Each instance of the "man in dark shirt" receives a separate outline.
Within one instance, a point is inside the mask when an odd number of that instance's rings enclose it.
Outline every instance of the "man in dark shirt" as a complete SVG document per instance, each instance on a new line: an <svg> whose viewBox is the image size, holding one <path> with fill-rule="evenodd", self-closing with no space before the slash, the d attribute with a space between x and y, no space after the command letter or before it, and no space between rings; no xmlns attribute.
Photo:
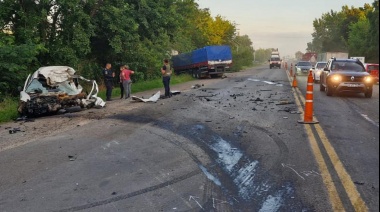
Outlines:
<svg viewBox="0 0 380 212"><path fill-rule="evenodd" d="M163 82L165 89L165 98L169 98L171 97L170 86L170 80L172 72L171 67L167 58L166 60L165 58L163 68L162 66L161 71L163 78Z"/></svg>
<svg viewBox="0 0 380 212"><path fill-rule="evenodd" d="M106 95L107 101L111 101L112 92L113 86L113 78L115 77L115 73L111 70L112 67L110 63L107 63L105 68L103 69L104 83L105 81L106 91Z"/></svg>

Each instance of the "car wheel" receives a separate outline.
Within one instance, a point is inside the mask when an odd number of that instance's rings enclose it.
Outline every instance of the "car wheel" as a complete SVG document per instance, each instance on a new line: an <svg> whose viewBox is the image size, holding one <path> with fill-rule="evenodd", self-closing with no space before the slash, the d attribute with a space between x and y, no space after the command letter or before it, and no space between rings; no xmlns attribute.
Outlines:
<svg viewBox="0 0 380 212"><path fill-rule="evenodd" d="M328 96L332 96L333 94L333 89L330 87L332 86L326 85L325 92L326 90L326 95Z"/></svg>
<svg viewBox="0 0 380 212"><path fill-rule="evenodd" d="M371 98L373 93L373 89L369 89L366 93L365 91L365 97L367 98Z"/></svg>
<svg viewBox="0 0 380 212"><path fill-rule="evenodd" d="M325 88L321 82L320 85L320 91L325 91Z"/></svg>

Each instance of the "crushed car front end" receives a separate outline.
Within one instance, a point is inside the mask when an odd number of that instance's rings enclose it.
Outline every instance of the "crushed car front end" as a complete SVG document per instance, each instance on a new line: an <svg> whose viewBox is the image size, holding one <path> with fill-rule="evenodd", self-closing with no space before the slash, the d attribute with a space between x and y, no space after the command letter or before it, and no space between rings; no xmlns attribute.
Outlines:
<svg viewBox="0 0 380 212"><path fill-rule="evenodd" d="M39 116L53 114L60 112L65 112L74 107L79 108L88 108L96 106L100 107L104 107L105 103L101 98L97 97L98 86L95 80L88 80L75 74L75 70L73 68L66 66L48 66L39 68L33 75L29 75L25 83L23 88L20 92L20 101L18 111L22 116ZM92 89L88 94L84 92L82 87L79 83L80 80L92 83Z"/></svg>

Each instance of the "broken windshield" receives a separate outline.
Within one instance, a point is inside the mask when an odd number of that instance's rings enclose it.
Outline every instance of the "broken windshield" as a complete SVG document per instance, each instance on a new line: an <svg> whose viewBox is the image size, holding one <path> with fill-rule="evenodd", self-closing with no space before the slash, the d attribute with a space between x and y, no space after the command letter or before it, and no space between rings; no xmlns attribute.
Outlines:
<svg viewBox="0 0 380 212"><path fill-rule="evenodd" d="M55 87L44 86L45 81L41 81L37 79L33 79L29 85L26 89L26 92L29 93L41 93L45 94L51 92L60 92L67 93L67 95L76 95L82 92L82 88L80 85L76 86L75 83L68 81L63 82L59 84Z"/></svg>

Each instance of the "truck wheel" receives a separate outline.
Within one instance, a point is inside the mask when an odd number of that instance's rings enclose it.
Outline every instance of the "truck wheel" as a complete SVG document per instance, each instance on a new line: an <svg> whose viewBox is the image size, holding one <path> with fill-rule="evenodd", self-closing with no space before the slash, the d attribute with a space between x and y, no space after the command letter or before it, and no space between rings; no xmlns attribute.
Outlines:
<svg viewBox="0 0 380 212"><path fill-rule="evenodd" d="M325 90L326 92L327 97L328 96L332 96L334 92L331 86L327 85L326 86Z"/></svg>
<svg viewBox="0 0 380 212"><path fill-rule="evenodd" d="M194 71L192 71L192 77L195 78L196 78L196 72Z"/></svg>
<svg viewBox="0 0 380 212"><path fill-rule="evenodd" d="M366 92L365 93L365 97L367 98L371 98L373 93L373 89L372 88L370 89Z"/></svg>

